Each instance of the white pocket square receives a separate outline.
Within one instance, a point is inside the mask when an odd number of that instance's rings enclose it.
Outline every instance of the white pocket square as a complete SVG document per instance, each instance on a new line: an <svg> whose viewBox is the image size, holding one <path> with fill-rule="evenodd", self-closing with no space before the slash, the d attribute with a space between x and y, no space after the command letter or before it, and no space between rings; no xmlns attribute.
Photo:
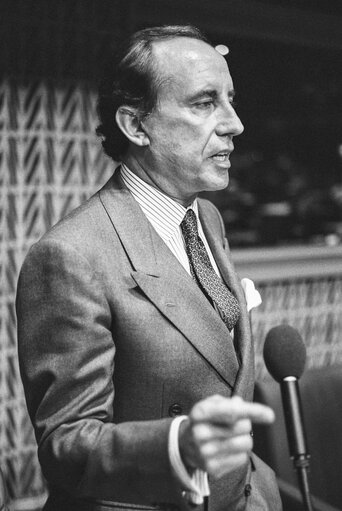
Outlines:
<svg viewBox="0 0 342 511"><path fill-rule="evenodd" d="M260 294L255 288L254 282L250 279L248 278L244 278L241 280L241 284L245 294L245 297L247 305L247 311L249 312L254 308L258 306L262 303L262 300Z"/></svg>

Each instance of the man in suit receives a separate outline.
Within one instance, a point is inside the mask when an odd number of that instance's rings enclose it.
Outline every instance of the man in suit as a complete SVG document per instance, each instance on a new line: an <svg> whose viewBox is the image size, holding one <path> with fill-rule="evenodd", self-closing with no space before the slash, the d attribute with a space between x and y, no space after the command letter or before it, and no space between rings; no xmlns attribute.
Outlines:
<svg viewBox="0 0 342 511"><path fill-rule="evenodd" d="M281 506L273 472L252 453L251 422L269 423L274 419L271 409L251 402L253 390L253 352L245 298L231 262L222 219L212 203L196 198L200 191L222 189L228 185L229 156L233 148L233 138L244 129L233 107L234 86L225 60L194 27L169 26L143 30L133 35L113 58L99 95L100 133L106 153L121 164L107 184L98 193L50 230L29 252L20 275L17 300L19 359L29 412L36 431L41 465L50 489L45 510L174 509L247 510L280 510Z"/></svg>

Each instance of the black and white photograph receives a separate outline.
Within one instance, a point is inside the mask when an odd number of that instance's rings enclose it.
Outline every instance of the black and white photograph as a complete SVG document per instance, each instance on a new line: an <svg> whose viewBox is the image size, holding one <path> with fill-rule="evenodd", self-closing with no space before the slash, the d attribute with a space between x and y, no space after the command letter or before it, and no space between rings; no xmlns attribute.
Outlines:
<svg viewBox="0 0 342 511"><path fill-rule="evenodd" d="M333 0L0 0L0 511L342 511L342 1Z"/></svg>

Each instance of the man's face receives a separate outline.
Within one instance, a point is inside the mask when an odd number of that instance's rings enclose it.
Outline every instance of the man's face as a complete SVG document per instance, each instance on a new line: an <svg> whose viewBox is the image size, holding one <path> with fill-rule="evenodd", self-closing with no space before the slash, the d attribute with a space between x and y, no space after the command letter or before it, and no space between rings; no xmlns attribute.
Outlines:
<svg viewBox="0 0 342 511"><path fill-rule="evenodd" d="M155 43L153 49L159 73L163 78L159 91L156 109L142 122L150 141L145 151L142 166L154 184L166 193L185 205L189 204L199 192L223 189L228 185L228 170L230 166L229 156L233 149L233 137L242 133L243 126L233 107L234 88L226 61L214 48L199 40L180 37L172 40Z"/></svg>

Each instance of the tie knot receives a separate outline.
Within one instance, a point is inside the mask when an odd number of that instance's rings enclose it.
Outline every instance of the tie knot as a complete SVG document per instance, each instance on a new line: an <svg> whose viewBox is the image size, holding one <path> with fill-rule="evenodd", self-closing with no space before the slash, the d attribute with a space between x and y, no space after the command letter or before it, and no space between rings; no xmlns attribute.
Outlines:
<svg viewBox="0 0 342 511"><path fill-rule="evenodd" d="M188 209L186 213L182 222L181 223L181 227L184 237L188 238L190 236L198 236L198 231L197 220L195 212L191 209Z"/></svg>

